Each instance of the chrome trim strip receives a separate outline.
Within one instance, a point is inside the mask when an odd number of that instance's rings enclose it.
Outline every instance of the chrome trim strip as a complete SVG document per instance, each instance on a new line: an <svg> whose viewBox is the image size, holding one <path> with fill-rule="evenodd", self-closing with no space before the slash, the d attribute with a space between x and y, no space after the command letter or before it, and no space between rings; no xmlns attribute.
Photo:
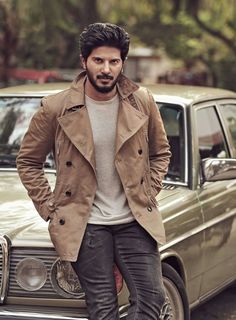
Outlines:
<svg viewBox="0 0 236 320"><path fill-rule="evenodd" d="M184 182L187 186L189 179L189 169L188 171L189 165L188 157L189 151L188 153L189 145L187 130L187 118L186 109L182 104L183 110L183 114L184 120L183 118L184 124L184 146L185 144L184 150L185 154L184 155L185 170L184 175Z"/></svg>
<svg viewBox="0 0 236 320"><path fill-rule="evenodd" d="M122 319L126 317L128 313L129 304L126 304L119 307L120 320L121 319Z"/></svg>
<svg viewBox="0 0 236 320"><path fill-rule="evenodd" d="M191 100L174 97L167 96L166 100L163 96L158 96L158 94L153 94L155 100L157 105L161 103L162 103L170 105L177 105L181 107L182 107L183 111L184 131L184 160L185 164L184 173L184 182L171 182L171 183L179 185L188 185L189 176L188 175L188 169L189 165L188 156L188 150L189 144L187 130L187 104L191 102L189 101Z"/></svg>
<svg viewBox="0 0 236 320"><path fill-rule="evenodd" d="M199 303L201 303L209 299L209 298L214 296L220 292L227 287L229 287L235 280L235 278L232 278L224 282L216 288L215 288L209 292L199 297Z"/></svg>
<svg viewBox="0 0 236 320"><path fill-rule="evenodd" d="M199 297L197 300L190 304L190 309L192 310L196 308L198 306L211 298L215 296L224 290L235 282L235 278L232 278L226 281L216 288L205 294Z"/></svg>
<svg viewBox="0 0 236 320"><path fill-rule="evenodd" d="M9 245L8 241L4 236L0 235L0 244L2 248L2 275L0 291L0 304L3 304L6 296L6 292L8 284L9 278L9 255L8 253L9 249Z"/></svg>
<svg viewBox="0 0 236 320"><path fill-rule="evenodd" d="M77 317L55 314L50 314L30 312L18 311L9 311L9 305L7 306L2 306L0 310L0 317L3 316L7 319L9 317L14 317L14 319L20 319L24 320L28 319L32 320L33 319L37 319L42 320L40 319L57 320L88 320L88 318L76 316ZM126 310L128 309L129 305L124 305L119 308L120 315L120 319L122 319L127 316L127 312ZM6 307L6 310L3 310L4 307Z"/></svg>
<svg viewBox="0 0 236 320"><path fill-rule="evenodd" d="M8 317L13 317L17 319L19 318L20 319L37 319L42 320L40 319L63 320L88 320L88 318L72 317L56 315L43 314L39 313L22 312L16 311L18 312L13 312L5 310L0 310L0 317L3 316L5 316L7 320Z"/></svg>
<svg viewBox="0 0 236 320"><path fill-rule="evenodd" d="M13 167L15 168L0 168L0 172L17 172L17 168Z"/></svg>
<svg viewBox="0 0 236 320"><path fill-rule="evenodd" d="M186 187L189 185L186 183L173 181L167 180L163 180L163 184L169 185L182 186Z"/></svg>
<svg viewBox="0 0 236 320"><path fill-rule="evenodd" d="M160 252L162 252L175 245L187 239L192 236L197 234L211 227L216 224L220 223L222 221L234 216L236 216L236 211L232 211L225 214L220 215L220 216L213 219L199 226L172 240L161 246L160 247Z"/></svg>

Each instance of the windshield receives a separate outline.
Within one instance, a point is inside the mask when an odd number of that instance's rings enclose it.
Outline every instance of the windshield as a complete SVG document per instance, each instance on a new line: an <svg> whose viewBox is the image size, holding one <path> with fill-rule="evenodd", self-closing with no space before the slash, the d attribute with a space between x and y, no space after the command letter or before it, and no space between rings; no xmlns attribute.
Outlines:
<svg viewBox="0 0 236 320"><path fill-rule="evenodd" d="M41 97L2 97L0 100L0 167L8 168L16 167L16 157L18 153L22 139L28 127L32 117L40 105ZM172 181L176 181L185 182L185 151L184 122L184 111L182 107L178 105L163 103L158 103L160 111L164 124L172 153L168 173L165 178L165 180ZM44 166L48 168L54 168L54 163L52 154L48 155Z"/></svg>
<svg viewBox="0 0 236 320"><path fill-rule="evenodd" d="M159 108L164 124L170 146L170 148L172 155L170 161L168 172L165 178L168 181L172 181L185 182L185 150L186 142L185 144L184 125L184 110L182 106L178 105L163 103L158 103Z"/></svg>
<svg viewBox="0 0 236 320"><path fill-rule="evenodd" d="M0 98L0 167L16 167L16 157L19 150L22 139L29 125L30 120L37 109L39 107L41 98L14 97L8 97L4 98Z"/></svg>

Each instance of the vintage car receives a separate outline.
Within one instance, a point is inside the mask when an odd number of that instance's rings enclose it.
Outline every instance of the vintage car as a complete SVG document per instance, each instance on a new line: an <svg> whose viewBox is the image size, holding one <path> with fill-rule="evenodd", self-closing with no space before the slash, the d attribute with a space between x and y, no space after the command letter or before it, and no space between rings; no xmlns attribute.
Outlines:
<svg viewBox="0 0 236 320"><path fill-rule="evenodd" d="M167 243L160 247L164 280L167 296L166 303L163 309L162 319L186 320L190 318L189 311L233 282L236 278L236 129L236 94L225 90L208 88L166 85L149 86L159 107L166 129L172 152L172 156L168 173L165 178L163 189L157 198L166 229ZM59 259L48 236L47 223L39 217L18 177L15 162L22 138L28 126L30 119L39 106L43 96L60 91L69 84L53 84L22 86L0 90L0 266L0 319L31 319L84 320L88 319L83 291L68 262L64 262ZM118 269L114 267L121 319L126 319L129 293ZM50 153L45 164L45 172L53 188L55 180L54 162Z"/></svg>

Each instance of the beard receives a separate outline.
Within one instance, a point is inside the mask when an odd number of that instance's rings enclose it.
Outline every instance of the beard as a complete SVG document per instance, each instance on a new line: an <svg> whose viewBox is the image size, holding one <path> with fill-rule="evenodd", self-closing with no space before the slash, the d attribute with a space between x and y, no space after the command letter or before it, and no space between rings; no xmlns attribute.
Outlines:
<svg viewBox="0 0 236 320"><path fill-rule="evenodd" d="M120 72L116 78L115 78L112 76L104 74L100 74L96 76L96 79L100 80L104 79L105 80L110 79L108 80L113 80L111 84L109 86L107 85L98 85L91 72L86 68L86 70L87 76L89 80L92 85L98 92L103 93L108 93L112 91L116 85L122 72L121 70Z"/></svg>

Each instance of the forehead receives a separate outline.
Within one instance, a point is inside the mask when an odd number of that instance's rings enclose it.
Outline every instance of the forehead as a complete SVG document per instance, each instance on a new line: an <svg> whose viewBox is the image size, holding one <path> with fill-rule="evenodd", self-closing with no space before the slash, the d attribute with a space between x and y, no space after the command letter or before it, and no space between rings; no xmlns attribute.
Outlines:
<svg viewBox="0 0 236 320"><path fill-rule="evenodd" d="M99 46L101 47L94 48L91 53L89 57L94 57L111 58L121 58L121 53L120 49L114 47L104 46Z"/></svg>

